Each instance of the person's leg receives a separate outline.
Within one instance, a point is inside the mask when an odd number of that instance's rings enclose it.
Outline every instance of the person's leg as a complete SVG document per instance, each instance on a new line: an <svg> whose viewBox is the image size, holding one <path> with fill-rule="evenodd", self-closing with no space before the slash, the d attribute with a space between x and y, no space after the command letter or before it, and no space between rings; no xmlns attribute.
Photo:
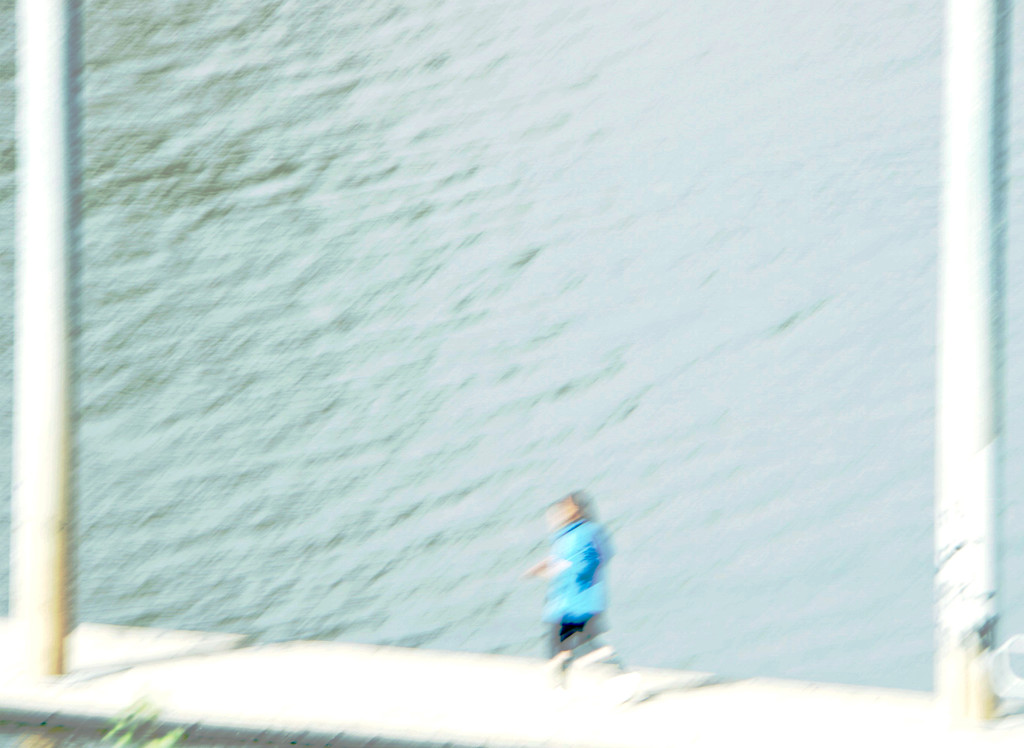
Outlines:
<svg viewBox="0 0 1024 748"><path fill-rule="evenodd" d="M577 658L576 662L580 665L584 666L600 662L607 662L621 661L612 645L606 643L601 645L596 641L592 641L586 653Z"/></svg>
<svg viewBox="0 0 1024 748"><path fill-rule="evenodd" d="M567 683L567 672L572 656L571 637L574 632L572 625L563 622L551 624L549 646L550 659L549 663L550 675L553 685L557 688L565 688Z"/></svg>
<svg viewBox="0 0 1024 748"><path fill-rule="evenodd" d="M599 662L603 665L610 665L614 670L613 676L606 684L608 695L614 703L624 703L634 698L638 692L640 678L639 674L628 670L622 658L610 644L601 641L608 628L602 616L598 615L589 620L580 635L578 644L584 644L591 650L576 660L577 664Z"/></svg>
<svg viewBox="0 0 1024 748"><path fill-rule="evenodd" d="M576 660L578 665L588 665L593 663L602 662L611 664L621 673L626 672L627 668L621 657L610 643L606 641L607 627L603 614L597 614L588 621L583 633L585 642L587 646L587 652Z"/></svg>

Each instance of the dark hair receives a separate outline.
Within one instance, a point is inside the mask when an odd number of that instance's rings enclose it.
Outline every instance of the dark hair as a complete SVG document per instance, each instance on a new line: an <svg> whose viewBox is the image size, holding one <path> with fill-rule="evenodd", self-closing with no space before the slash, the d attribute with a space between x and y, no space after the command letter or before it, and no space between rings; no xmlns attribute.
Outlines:
<svg viewBox="0 0 1024 748"><path fill-rule="evenodd" d="M592 521L596 521L596 509L591 496L582 490L577 490L568 494L555 504L570 502L577 508L581 518L587 520Z"/></svg>

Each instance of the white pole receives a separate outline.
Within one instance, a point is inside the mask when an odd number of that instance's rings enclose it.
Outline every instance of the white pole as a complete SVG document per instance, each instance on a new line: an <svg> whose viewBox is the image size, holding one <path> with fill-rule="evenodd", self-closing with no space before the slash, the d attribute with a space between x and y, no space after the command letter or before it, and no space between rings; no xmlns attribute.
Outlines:
<svg viewBox="0 0 1024 748"><path fill-rule="evenodd" d="M76 0L17 0L18 149L13 496L12 505L11 614L23 642L21 650L25 675L38 679L64 672L64 641L69 625L69 548L71 424L68 261L75 255L78 220L77 82L80 64Z"/></svg>
<svg viewBox="0 0 1024 748"><path fill-rule="evenodd" d="M972 722L993 717L997 706L986 665L986 655L994 647L998 614L996 604L997 518L1001 480L1002 316L1002 278L1005 237L1005 174L1010 16L1011 0L946 0L944 182L939 277L935 536L936 558L936 693L953 722Z"/></svg>

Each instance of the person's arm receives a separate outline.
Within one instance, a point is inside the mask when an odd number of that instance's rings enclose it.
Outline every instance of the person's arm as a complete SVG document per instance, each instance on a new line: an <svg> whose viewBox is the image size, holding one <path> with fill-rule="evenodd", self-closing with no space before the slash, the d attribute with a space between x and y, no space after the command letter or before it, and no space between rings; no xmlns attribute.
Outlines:
<svg viewBox="0 0 1024 748"><path fill-rule="evenodd" d="M532 566L524 572L523 577L530 577L539 576L544 573L549 565L550 559L546 558Z"/></svg>
<svg viewBox="0 0 1024 748"><path fill-rule="evenodd" d="M582 548L579 554L579 558L576 564L576 572L578 581L582 584L588 585L592 583L596 571L601 561L600 555L594 543L588 541Z"/></svg>
<svg viewBox="0 0 1024 748"><path fill-rule="evenodd" d="M569 567L569 562L551 557L547 557L525 571L523 577L535 577L550 578L558 574L565 569Z"/></svg>
<svg viewBox="0 0 1024 748"><path fill-rule="evenodd" d="M569 558L573 572L579 584L586 586L590 585L601 561L601 556L592 536L581 535L572 548Z"/></svg>

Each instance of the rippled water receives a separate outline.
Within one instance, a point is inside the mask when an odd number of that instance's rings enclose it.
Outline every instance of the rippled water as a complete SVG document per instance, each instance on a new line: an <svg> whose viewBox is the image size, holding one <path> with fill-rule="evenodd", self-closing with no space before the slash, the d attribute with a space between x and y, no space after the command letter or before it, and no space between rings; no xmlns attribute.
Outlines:
<svg viewBox="0 0 1024 748"><path fill-rule="evenodd" d="M86 161L80 371L77 615L92 621L248 632L263 640L308 637L540 655L540 589L516 578L543 546L542 507L571 488L593 491L621 550L612 573L614 639L636 664L930 688L935 271L939 185L941 3L922 0L721 4L709 1L430 0L361 3L312 0L134 3L123 0L86 0ZM9 295L0 309L0 442L9 455L13 225L13 1L0 0L0 272ZM1021 486L1018 387L1024 298L1014 232L1010 233L1009 486ZM1005 523L1006 634L1024 628L1021 586L1024 521L1012 502ZM6 569L9 505L1 504L0 563ZM1015 115L1013 176L1019 176L1020 116ZM9 460L1 460L0 484L9 485Z"/></svg>

